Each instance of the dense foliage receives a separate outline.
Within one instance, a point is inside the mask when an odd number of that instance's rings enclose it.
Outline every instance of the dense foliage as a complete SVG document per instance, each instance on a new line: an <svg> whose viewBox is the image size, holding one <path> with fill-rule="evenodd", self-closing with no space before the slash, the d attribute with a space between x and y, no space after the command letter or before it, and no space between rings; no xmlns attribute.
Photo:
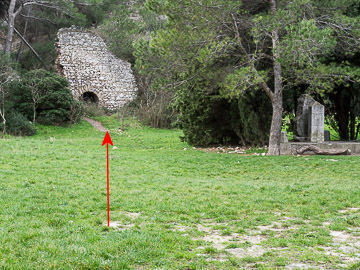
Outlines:
<svg viewBox="0 0 360 270"><path fill-rule="evenodd" d="M34 125L23 115L21 113L14 110L10 110L7 115L6 118L6 132L9 134L17 136L31 136L35 134L36 133L36 129ZM1 122L0 124L0 128L2 131L3 127L3 125Z"/></svg>
<svg viewBox="0 0 360 270"><path fill-rule="evenodd" d="M174 93L173 103L179 114L177 123L184 129L185 138L188 142L198 144L224 143L236 141L248 144L257 144L267 139L261 134L269 132L269 121L272 111L270 100L259 102L253 98L251 102L247 96L259 95L259 91L266 87L270 90L277 86L274 80L274 67L277 62L283 91L279 96L283 101L283 117L294 114L298 97L303 93L310 93L327 106L328 122L338 130L342 139L355 138L354 125L360 120L355 111L358 106L357 92L359 88L360 69L354 62L347 60L360 51L359 34L359 10L357 1L320 1L300 0L289 3L285 1L277 1L277 10L270 12L270 1L207 1L170 1L148 0L145 6L154 13L166 16L164 25L141 39L133 42L136 67L140 80L146 82L144 92L150 93L167 91ZM341 108L335 104L341 88L344 96ZM241 105L235 118L233 107L234 102ZM275 40L273 35L275 28L279 37ZM340 110L344 111L345 116L340 116ZM271 38L277 42L275 48ZM244 124L244 120L252 124Z"/></svg>
<svg viewBox="0 0 360 270"><path fill-rule="evenodd" d="M356 140L358 137L360 129L360 83L356 80L352 80L348 82L338 81L332 87L327 89L324 92L318 93L320 99L325 104L327 119L327 121L338 134L340 139L345 140ZM359 51L355 53L347 56L339 54L332 57L332 64L348 69L349 76L356 72L358 73L360 68L360 53Z"/></svg>
<svg viewBox="0 0 360 270"><path fill-rule="evenodd" d="M12 95L13 108L17 111L21 112L25 117L33 122L37 122L42 124L55 125L59 125L76 122L78 121L81 114L81 104L73 98L71 91L67 88L68 82L62 77L56 74L41 69L39 70L33 70L25 73L21 81L13 86Z"/></svg>
<svg viewBox="0 0 360 270"><path fill-rule="evenodd" d="M39 69L27 72L21 76L17 75L3 87L7 92L0 99L5 105L4 107L6 123L6 132L13 135L33 135L35 131L34 123L36 122L47 125L64 125L78 122L83 112L82 105L73 98L71 91L67 88L68 84L64 78L54 73ZM4 124L0 123L0 128L2 131Z"/></svg>
<svg viewBox="0 0 360 270"><path fill-rule="evenodd" d="M271 111L271 107L263 93L259 91L251 92L249 91L240 98L230 100L225 98L218 94L205 94L200 91L195 91L191 90L178 91L175 103L177 108L179 125L183 130L185 140L191 144L201 146L215 144L233 144L254 145L265 145L268 139L268 133L263 131L269 129L271 119L268 112Z"/></svg>
<svg viewBox="0 0 360 270"><path fill-rule="evenodd" d="M23 67L28 70L41 68L52 69L56 56L54 43L58 29L75 25L81 27L95 27L103 21L107 14L113 11L115 6L121 2L125 3L129 1L109 0L76 0L72 1L66 0L15 0L15 11L20 11L16 16L14 27L20 32L36 51L44 63L34 56L30 49L23 42L20 46L12 46L12 54ZM7 10L9 6L10 0L0 1L0 19L3 15L8 18ZM7 35L8 28L0 24L0 31L4 31L4 36ZM13 43L17 43L14 39Z"/></svg>

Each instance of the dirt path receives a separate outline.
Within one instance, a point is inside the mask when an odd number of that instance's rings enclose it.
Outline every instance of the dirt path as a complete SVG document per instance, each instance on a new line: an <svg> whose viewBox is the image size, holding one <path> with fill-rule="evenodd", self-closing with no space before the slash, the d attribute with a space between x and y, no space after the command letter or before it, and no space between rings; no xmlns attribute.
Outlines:
<svg viewBox="0 0 360 270"><path fill-rule="evenodd" d="M95 120L85 117L82 118L89 123L95 128L102 132L106 132L108 130L104 127L103 127L101 123Z"/></svg>

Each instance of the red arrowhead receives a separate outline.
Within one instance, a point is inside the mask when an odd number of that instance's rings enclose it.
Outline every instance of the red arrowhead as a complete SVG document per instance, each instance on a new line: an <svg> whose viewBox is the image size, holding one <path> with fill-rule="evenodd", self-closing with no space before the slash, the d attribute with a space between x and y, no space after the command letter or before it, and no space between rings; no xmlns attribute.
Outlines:
<svg viewBox="0 0 360 270"><path fill-rule="evenodd" d="M109 144L113 146L113 143L110 136L108 131L107 131L103 141L102 146L106 144Z"/></svg>

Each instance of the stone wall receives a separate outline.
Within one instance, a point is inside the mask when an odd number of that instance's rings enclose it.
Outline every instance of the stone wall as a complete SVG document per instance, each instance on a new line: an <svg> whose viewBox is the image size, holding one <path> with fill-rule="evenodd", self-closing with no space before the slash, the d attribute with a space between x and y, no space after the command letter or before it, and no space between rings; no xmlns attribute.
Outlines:
<svg viewBox="0 0 360 270"><path fill-rule="evenodd" d="M307 142L295 142L281 143L280 146L280 154L283 155L297 155L297 150L299 150L303 147L310 146L315 146L321 150L326 151L332 151L336 150L340 151L344 151L348 148L350 150L352 155L360 155L360 143L356 142L348 142L334 141L332 142L317 143ZM308 152L312 154L314 153Z"/></svg>
<svg viewBox="0 0 360 270"><path fill-rule="evenodd" d="M57 36L58 39L57 46L58 53L57 66L58 71L69 81L71 91L76 98L81 99L85 93L97 96L100 105L112 110L119 108L136 97L137 93L137 87L132 72L130 63L120 60L111 54L103 40L95 34L89 31L85 31L73 27L60 29Z"/></svg>

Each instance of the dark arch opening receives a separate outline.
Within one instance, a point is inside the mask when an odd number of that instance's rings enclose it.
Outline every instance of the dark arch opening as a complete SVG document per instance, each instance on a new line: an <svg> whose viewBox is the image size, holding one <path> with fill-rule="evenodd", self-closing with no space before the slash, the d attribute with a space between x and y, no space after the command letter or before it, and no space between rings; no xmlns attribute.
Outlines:
<svg viewBox="0 0 360 270"><path fill-rule="evenodd" d="M91 92L86 92L82 94L81 98L84 102L98 104L99 100L98 96L95 93Z"/></svg>

